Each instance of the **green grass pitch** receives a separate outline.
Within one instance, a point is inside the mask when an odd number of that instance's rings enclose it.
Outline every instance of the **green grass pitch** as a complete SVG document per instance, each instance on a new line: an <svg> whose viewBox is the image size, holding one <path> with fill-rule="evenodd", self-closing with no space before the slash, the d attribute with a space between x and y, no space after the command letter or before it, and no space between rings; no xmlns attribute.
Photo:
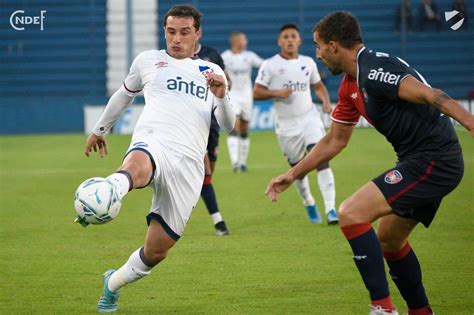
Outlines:
<svg viewBox="0 0 474 315"><path fill-rule="evenodd" d="M272 132L251 133L251 145L248 174L231 173L224 134L221 138L220 155L213 181L221 211L232 233L230 237L217 237L203 203L199 202L183 236L164 261L146 278L123 289L119 305L120 314L367 314L369 301L367 293L353 263L350 249L338 227L310 224L294 187L273 204L265 198L264 193L268 181L288 168ZM126 261L130 253L143 244L146 229L145 218L151 201L151 191L147 189L135 191L125 198L120 215L111 223L101 226L91 226L86 229L72 222L74 217L73 198L75 189L84 179L95 176L107 176L118 167L129 142L128 136L109 136L110 155L103 159L94 156L88 160L83 153L85 135L50 135L46 136L0 136L0 314L94 314L102 286L100 274L110 267L117 268ZM445 199L430 229L419 226L412 235L411 242L419 258L424 271L424 283L436 314L474 314L474 217L473 213L474 173L474 142L466 131L458 131L463 146L466 168L464 179L458 188ZM359 187L394 164L395 156L389 144L372 129L356 130L348 148L331 163L336 179L338 205ZM397 290L391 282L393 300L402 315L407 311ZM312 190L318 202L322 205L314 173L311 177Z"/></svg>

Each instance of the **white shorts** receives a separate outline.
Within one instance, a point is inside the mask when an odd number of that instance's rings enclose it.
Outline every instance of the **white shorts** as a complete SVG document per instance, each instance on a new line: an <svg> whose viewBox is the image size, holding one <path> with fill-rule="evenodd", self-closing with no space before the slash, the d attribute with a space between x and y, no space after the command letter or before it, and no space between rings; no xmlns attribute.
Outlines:
<svg viewBox="0 0 474 315"><path fill-rule="evenodd" d="M290 164L294 165L303 159L307 151L308 147L317 144L326 133L318 112L311 111L306 117L305 115L298 127L300 127L300 132L297 134L289 136L285 136L284 134L277 134L278 141L281 149Z"/></svg>
<svg viewBox="0 0 474 315"><path fill-rule="evenodd" d="M238 99L232 99L232 103L234 107L236 114L242 119L248 122L250 122L252 118L253 110L253 102L251 101L247 101L241 100L237 98Z"/></svg>
<svg viewBox="0 0 474 315"><path fill-rule="evenodd" d="M170 237L177 241L183 232L190 217L193 209L198 201L203 183L204 177L204 166L203 161L199 162L191 158L165 147L152 137L145 135L143 136L134 136L127 154L134 150L139 150L143 151L149 155L155 165L155 171L149 183L154 192L150 213L147 217L148 225L152 219L158 221L163 227Z"/></svg>

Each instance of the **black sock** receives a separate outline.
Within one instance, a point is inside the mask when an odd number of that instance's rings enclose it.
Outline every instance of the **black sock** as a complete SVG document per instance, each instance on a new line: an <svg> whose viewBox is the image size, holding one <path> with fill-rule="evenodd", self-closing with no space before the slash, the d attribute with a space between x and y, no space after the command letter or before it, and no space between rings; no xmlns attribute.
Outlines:
<svg viewBox="0 0 474 315"><path fill-rule="evenodd" d="M391 304L391 300L385 301L390 295L389 292L388 284L385 273L383 256L380 243L375 232L369 223L365 224L357 224L341 227L342 230L351 247L354 254L353 258L366 287L368 289L372 301L384 300L384 308L389 309L393 307Z"/></svg>
<svg viewBox="0 0 474 315"><path fill-rule="evenodd" d="M206 175L203 186L202 187L201 196L203 199L210 215L219 212L219 211L215 194L210 178L210 176Z"/></svg>
<svg viewBox="0 0 474 315"><path fill-rule="evenodd" d="M407 304L410 309L417 309L430 305L422 283L422 274L420 265L414 252L411 248L408 242L400 251L393 253L384 253L384 255L390 270L390 275Z"/></svg>

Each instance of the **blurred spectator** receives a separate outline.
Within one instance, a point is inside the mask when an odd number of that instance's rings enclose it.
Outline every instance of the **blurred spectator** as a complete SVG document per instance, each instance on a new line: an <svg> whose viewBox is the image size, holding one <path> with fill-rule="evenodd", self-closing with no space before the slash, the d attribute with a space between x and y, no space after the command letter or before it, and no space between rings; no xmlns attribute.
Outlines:
<svg viewBox="0 0 474 315"><path fill-rule="evenodd" d="M461 12L453 18L455 23L464 18L464 22L463 23L462 28L467 29L468 29L468 18L467 13L468 11L465 3L464 0L453 0L452 7L451 5L451 10L455 10L459 12Z"/></svg>
<svg viewBox="0 0 474 315"><path fill-rule="evenodd" d="M400 2L396 8L395 15L395 29L397 32L401 30L400 29L402 21L403 14L402 13L402 9L405 8L406 27L408 31L413 31L413 16L412 9L411 0L402 0L402 4ZM403 6L402 5L403 2Z"/></svg>
<svg viewBox="0 0 474 315"><path fill-rule="evenodd" d="M419 28L422 32L424 30L427 23L434 23L437 31L441 31L441 23L440 16L438 10L438 6L431 0L422 0L422 2L420 5L420 11Z"/></svg>

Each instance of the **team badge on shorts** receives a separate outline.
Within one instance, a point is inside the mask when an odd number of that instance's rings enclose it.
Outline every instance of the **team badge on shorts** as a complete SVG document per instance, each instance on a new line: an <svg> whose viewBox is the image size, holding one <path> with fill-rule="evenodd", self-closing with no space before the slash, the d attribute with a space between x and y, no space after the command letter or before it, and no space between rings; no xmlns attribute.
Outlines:
<svg viewBox="0 0 474 315"><path fill-rule="evenodd" d="M384 181L389 184L396 184L400 182L403 178L402 174L397 170L390 170L385 176Z"/></svg>

